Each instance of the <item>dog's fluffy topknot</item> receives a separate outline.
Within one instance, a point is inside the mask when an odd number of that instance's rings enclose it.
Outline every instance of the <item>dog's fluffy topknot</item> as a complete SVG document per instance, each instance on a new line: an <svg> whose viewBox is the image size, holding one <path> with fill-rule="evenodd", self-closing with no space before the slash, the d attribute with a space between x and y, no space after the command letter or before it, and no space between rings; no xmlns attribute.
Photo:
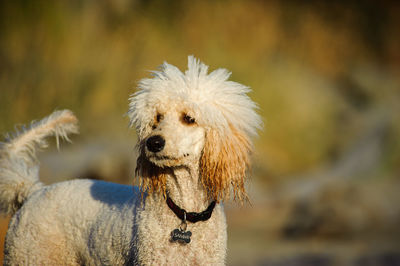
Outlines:
<svg viewBox="0 0 400 266"><path fill-rule="evenodd" d="M141 80L138 85L139 90L130 97L129 111L128 113L131 125L135 125L137 132L140 137L147 135L151 121L153 121L154 115L160 106L171 105L175 103L187 107L195 118L198 124L207 128L217 129L222 135L230 134L230 126L243 133L249 136L256 135L257 128L260 128L261 121L255 110L258 106L246 95L250 90L250 88L241 84L228 80L231 74L227 69L218 69L208 74L208 66L201 62L193 56L188 56L188 69L183 73L176 67L167 63L162 64L159 71L153 71L153 78L146 78Z"/></svg>

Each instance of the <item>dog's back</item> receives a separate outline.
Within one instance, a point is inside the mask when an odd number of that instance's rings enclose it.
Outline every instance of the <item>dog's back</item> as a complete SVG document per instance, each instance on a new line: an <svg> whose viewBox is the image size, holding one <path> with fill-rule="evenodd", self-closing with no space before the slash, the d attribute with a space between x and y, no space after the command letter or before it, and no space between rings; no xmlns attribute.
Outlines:
<svg viewBox="0 0 400 266"><path fill-rule="evenodd" d="M6 238L4 265L75 265L112 264L124 264L134 257L133 241L134 219L140 196L137 188L94 180L76 180L63 182L48 186L44 186L39 180L39 167L35 155L35 148L46 146L45 138L52 135L63 138L68 139L68 133L77 133L77 120L71 112L66 110L57 112L9 137L6 142L1 144L0 155L0 211L12 216Z"/></svg>

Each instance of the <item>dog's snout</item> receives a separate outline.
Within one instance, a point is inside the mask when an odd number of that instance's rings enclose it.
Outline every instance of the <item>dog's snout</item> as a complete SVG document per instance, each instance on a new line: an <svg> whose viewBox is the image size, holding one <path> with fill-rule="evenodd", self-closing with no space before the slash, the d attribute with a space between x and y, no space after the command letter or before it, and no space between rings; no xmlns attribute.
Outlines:
<svg viewBox="0 0 400 266"><path fill-rule="evenodd" d="M161 151L164 147L165 145L165 141L163 137L159 135L156 135L151 137L146 141L146 145L149 151L153 152L157 152Z"/></svg>

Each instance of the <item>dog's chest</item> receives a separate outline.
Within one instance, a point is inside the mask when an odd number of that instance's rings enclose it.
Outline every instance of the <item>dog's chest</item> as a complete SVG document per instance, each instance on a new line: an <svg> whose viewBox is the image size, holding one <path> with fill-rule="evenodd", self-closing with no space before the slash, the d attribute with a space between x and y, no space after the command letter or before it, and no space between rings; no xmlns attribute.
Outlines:
<svg viewBox="0 0 400 266"><path fill-rule="evenodd" d="M171 241L171 232L179 227L180 223L179 219L169 213L169 209L156 210L158 209L141 212L141 221L138 225L138 259L141 264L150 265L206 265L204 264L213 265L224 264L226 249L226 227L224 213L219 209L215 212L210 220L204 222L188 223L187 230L191 232L191 240L189 244Z"/></svg>

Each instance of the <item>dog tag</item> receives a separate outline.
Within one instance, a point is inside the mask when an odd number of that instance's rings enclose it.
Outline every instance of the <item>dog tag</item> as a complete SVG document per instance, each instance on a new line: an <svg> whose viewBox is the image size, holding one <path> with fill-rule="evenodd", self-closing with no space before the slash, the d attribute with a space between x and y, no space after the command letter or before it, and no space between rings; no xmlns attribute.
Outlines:
<svg viewBox="0 0 400 266"><path fill-rule="evenodd" d="M186 244L190 243L191 239L190 238L192 234L190 231L184 231L180 229L176 228L178 229L174 229L171 233L171 241L176 242L183 243L181 244Z"/></svg>

